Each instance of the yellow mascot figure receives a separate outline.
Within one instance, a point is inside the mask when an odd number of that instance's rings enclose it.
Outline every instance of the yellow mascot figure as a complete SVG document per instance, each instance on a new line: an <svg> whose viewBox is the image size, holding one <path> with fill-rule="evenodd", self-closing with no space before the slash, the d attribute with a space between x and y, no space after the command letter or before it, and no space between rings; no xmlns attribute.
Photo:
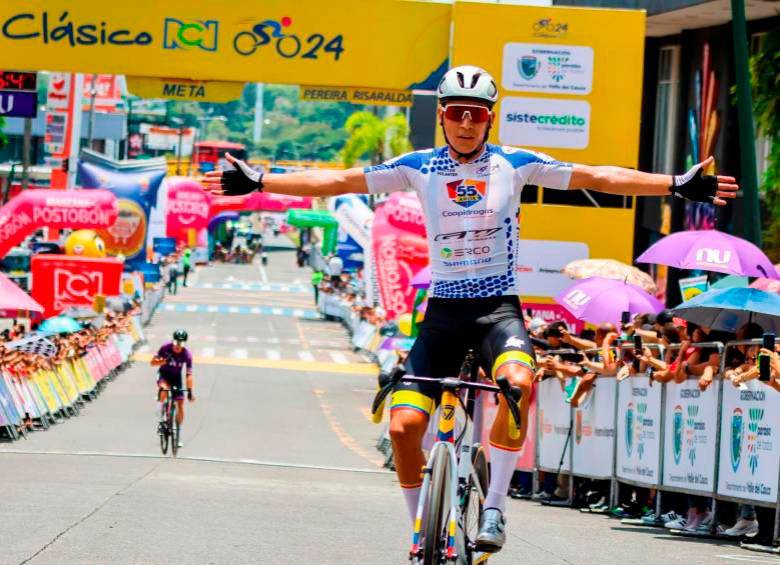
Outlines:
<svg viewBox="0 0 780 565"><path fill-rule="evenodd" d="M64 246L65 254L71 256L77 256L97 258L102 258L106 257L106 250L104 241L95 231L86 229L75 231L68 236Z"/></svg>

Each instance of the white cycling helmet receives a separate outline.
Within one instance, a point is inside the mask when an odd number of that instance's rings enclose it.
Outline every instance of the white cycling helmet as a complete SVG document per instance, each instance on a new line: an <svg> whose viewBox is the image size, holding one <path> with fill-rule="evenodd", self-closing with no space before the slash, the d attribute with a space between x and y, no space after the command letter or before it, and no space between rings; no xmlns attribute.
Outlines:
<svg viewBox="0 0 780 565"><path fill-rule="evenodd" d="M484 101L492 108L498 98L498 89L492 76L485 70L475 66L466 65L453 68L446 72L438 86L438 98L441 104L449 99L472 99Z"/></svg>

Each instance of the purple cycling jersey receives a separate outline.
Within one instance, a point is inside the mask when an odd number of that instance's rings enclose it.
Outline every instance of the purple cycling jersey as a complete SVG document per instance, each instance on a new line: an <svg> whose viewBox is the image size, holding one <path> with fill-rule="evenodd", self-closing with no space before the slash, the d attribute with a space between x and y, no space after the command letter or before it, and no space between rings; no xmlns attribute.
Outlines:
<svg viewBox="0 0 780 565"><path fill-rule="evenodd" d="M188 349L184 347L178 354L173 350L173 344L169 342L161 346L156 356L168 360L165 364L159 367L160 376L170 382L176 382L181 378L182 372L182 368L186 366L186 375L192 374L192 356Z"/></svg>

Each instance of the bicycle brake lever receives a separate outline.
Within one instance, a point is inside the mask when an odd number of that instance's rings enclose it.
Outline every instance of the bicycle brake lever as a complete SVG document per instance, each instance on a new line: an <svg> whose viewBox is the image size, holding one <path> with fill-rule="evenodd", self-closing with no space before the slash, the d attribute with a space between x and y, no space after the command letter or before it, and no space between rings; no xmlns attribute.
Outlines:
<svg viewBox="0 0 780 565"><path fill-rule="evenodd" d="M521 417L518 404L522 396L522 392L520 388L511 385L505 376L501 376L496 379L496 383L500 389L501 393L505 398L510 412L518 430L521 430Z"/></svg>
<svg viewBox="0 0 780 565"><path fill-rule="evenodd" d="M382 404L388 395L405 374L405 371L400 367L396 367L389 373L380 373L378 377L378 385L381 387L374 399L372 406L372 414L376 414Z"/></svg>

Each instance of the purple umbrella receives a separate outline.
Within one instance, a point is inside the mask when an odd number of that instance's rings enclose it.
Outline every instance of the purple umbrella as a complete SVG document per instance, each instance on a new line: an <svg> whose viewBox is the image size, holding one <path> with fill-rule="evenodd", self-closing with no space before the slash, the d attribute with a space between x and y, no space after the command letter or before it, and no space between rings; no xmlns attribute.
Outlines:
<svg viewBox="0 0 780 565"><path fill-rule="evenodd" d="M617 280L600 277L593 277L578 281L557 296L555 300L578 319L595 324L610 322L619 325L622 312L627 311L633 314L660 312L664 307L660 301L639 287Z"/></svg>
<svg viewBox="0 0 780 565"><path fill-rule="evenodd" d="M735 275L768 278L780 280L780 276L766 255L756 246L749 241L715 230L704 230L702 231L685 231L674 233L657 242L637 258L636 262L661 264L683 269L711 271Z"/></svg>
<svg viewBox="0 0 780 565"><path fill-rule="evenodd" d="M418 289L426 289L430 287L431 281L431 269L430 264L418 272L413 278L411 282L411 287Z"/></svg>

